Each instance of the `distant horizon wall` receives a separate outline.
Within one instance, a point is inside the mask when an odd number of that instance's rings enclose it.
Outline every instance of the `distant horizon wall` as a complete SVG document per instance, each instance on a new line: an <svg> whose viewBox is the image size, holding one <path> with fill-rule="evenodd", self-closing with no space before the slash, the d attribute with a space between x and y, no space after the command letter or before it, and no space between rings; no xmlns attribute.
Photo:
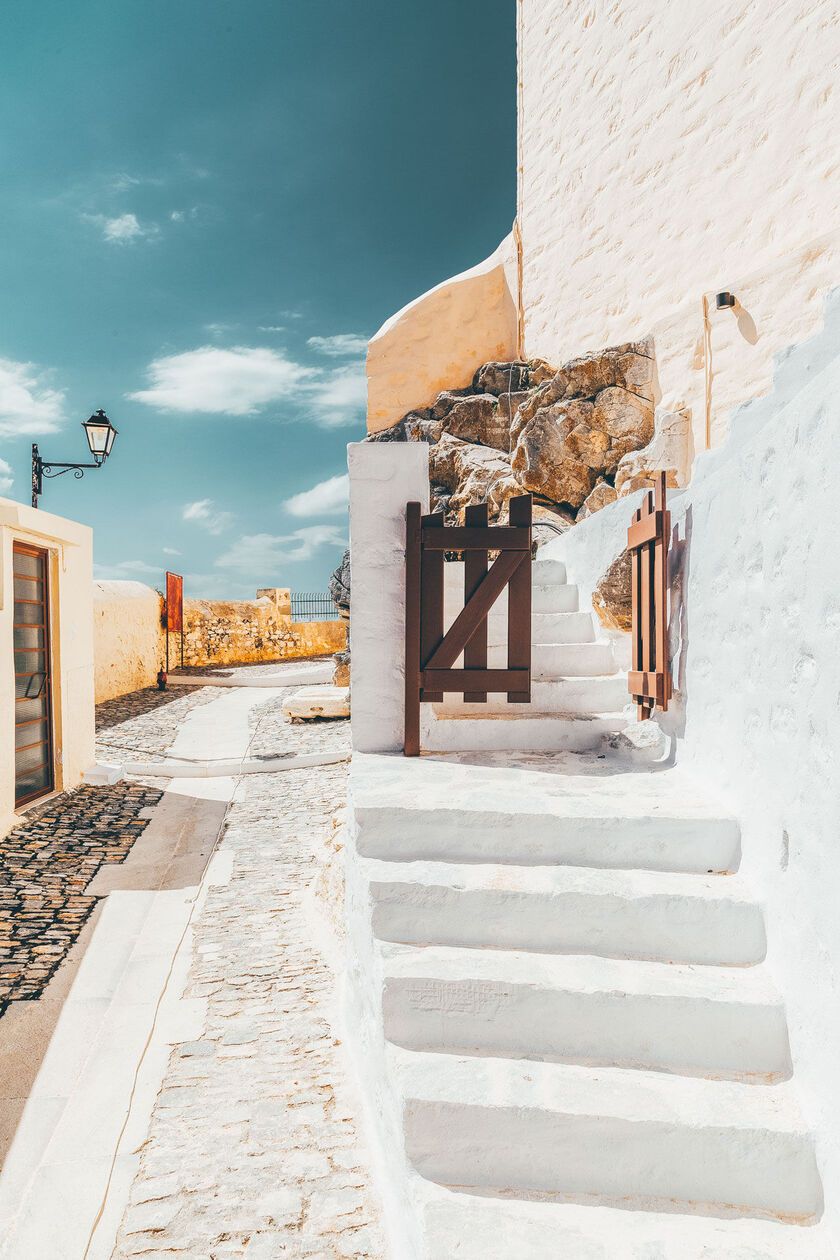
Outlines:
<svg viewBox="0 0 840 1260"><path fill-rule="evenodd" d="M748 0L711 0L704 6L664 6L657 0L624 0L609 6L600 0L518 0L519 136L518 221L522 245L522 291L525 355L558 364L580 354L654 334L659 374L657 401L674 410L685 403L691 411L696 451L706 447L707 408L713 446L725 436L734 407L770 389L774 358L820 330L825 293L840 282L840 236L836 228L840 173L836 152L836 70L840 47L835 5L828 0L800 0L769 10ZM737 306L715 309L716 292L734 292Z"/></svg>
<svg viewBox="0 0 840 1260"><path fill-rule="evenodd" d="M345 621L293 622L287 589L265 588L255 600L184 600L184 665L192 667L231 665L297 659L334 653L346 647L347 633ZM158 671L164 664L166 644L162 618L163 598L159 592L136 581L95 581L94 586L94 651L96 704L155 684ZM170 634L170 669L180 665L180 635Z"/></svg>

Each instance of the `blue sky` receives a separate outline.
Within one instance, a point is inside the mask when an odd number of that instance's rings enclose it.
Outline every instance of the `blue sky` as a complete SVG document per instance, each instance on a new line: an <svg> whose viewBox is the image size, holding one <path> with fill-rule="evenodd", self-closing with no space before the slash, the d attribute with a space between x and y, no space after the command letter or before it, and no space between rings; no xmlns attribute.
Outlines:
<svg viewBox="0 0 840 1260"><path fill-rule="evenodd" d="M347 442L363 436L363 343L393 311L429 287L487 256L511 226L515 210L515 0L38 0L5 0L0 11L0 163L0 494L28 501L30 442L57 461L85 458L81 420L103 406L120 431L110 463L100 471L46 483L42 507L93 525L98 574L160 584L166 567L185 573L187 594L243 597L268 584L322 590L348 533L343 498Z"/></svg>

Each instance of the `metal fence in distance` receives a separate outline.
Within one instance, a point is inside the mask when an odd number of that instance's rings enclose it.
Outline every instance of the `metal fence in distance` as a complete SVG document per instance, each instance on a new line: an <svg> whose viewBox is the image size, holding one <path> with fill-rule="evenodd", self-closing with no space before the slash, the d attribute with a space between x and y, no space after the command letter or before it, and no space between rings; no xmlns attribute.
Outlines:
<svg viewBox="0 0 840 1260"><path fill-rule="evenodd" d="M297 622L338 620L340 615L328 592L291 592L291 620Z"/></svg>

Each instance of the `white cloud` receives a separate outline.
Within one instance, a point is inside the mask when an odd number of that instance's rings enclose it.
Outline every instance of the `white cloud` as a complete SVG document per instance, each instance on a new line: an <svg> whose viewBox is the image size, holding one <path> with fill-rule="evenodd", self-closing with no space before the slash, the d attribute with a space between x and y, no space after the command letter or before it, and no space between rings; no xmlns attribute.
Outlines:
<svg viewBox="0 0 840 1260"><path fill-rule="evenodd" d="M364 413L367 400L367 383L364 365L360 363L334 370L310 388L313 408L313 420L322 427L333 428L355 423Z"/></svg>
<svg viewBox="0 0 840 1260"><path fill-rule="evenodd" d="M283 506L292 516L305 518L314 516L335 515L346 511L349 498L349 475L343 474L324 480L308 490L294 495L284 501Z"/></svg>
<svg viewBox="0 0 840 1260"><path fill-rule="evenodd" d="M143 226L134 213L128 212L114 217L98 214L83 216L89 221L102 228L103 238L110 243L126 244L139 239L150 238L157 236L159 229L153 224Z"/></svg>
<svg viewBox="0 0 840 1260"><path fill-rule="evenodd" d="M304 379L313 375L311 370L302 367L278 352L267 348L237 346L227 349L210 345L153 361L147 370L150 388L129 394L129 398L167 411L186 412L197 411L216 414L251 415L268 404L290 396L299 390Z"/></svg>
<svg viewBox="0 0 840 1260"><path fill-rule="evenodd" d="M176 209L170 212L169 218L172 222L181 223L189 221L193 221L197 219L199 214L199 206L193 206L187 209Z"/></svg>
<svg viewBox="0 0 840 1260"><path fill-rule="evenodd" d="M32 364L0 359L0 435L5 437L56 432L63 422L64 392L50 387L45 383L44 374Z"/></svg>
<svg viewBox="0 0 840 1260"><path fill-rule="evenodd" d="M257 331L271 333L280 333L286 330L286 325L259 325Z"/></svg>
<svg viewBox="0 0 840 1260"><path fill-rule="evenodd" d="M368 341L366 337L356 334L340 334L332 336L313 336L308 339L307 344L310 348L331 357L348 357L362 355L366 352Z"/></svg>
<svg viewBox="0 0 840 1260"><path fill-rule="evenodd" d="M209 499L204 499L184 505L182 512L182 520L197 523L210 534L217 535L221 533L230 526L235 518L232 513L217 508L213 500Z"/></svg>
<svg viewBox="0 0 840 1260"><path fill-rule="evenodd" d="M6 461L0 458L0 493L6 493L12 488L14 481L13 471L11 465Z"/></svg>
<svg viewBox="0 0 840 1260"><path fill-rule="evenodd" d="M182 553L177 549L169 547L163 547L162 550L163 554L170 556L180 556Z"/></svg>
<svg viewBox="0 0 840 1260"><path fill-rule="evenodd" d="M105 565L95 564L94 569L94 576L100 580L135 578L139 576L148 576L152 575L162 577L162 571L160 566L153 565L138 559L133 560L124 560L112 565Z"/></svg>
<svg viewBox="0 0 840 1260"><path fill-rule="evenodd" d="M334 525L314 525L300 528L289 535L279 536L264 534L244 536L217 559L215 563L219 567L255 572L263 575L263 580L267 583L280 575L284 566L309 559L322 547L342 547L346 545L346 532Z"/></svg>

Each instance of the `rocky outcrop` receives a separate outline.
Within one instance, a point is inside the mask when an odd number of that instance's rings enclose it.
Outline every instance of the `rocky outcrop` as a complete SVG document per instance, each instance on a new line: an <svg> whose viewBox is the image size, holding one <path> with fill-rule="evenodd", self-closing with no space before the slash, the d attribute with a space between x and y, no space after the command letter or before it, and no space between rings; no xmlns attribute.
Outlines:
<svg viewBox="0 0 840 1260"><path fill-rule="evenodd" d="M368 438L374 441L411 440L429 442L432 510L443 510L451 522L463 519L463 509L472 503L488 502L491 521L506 520L508 499L521 492L530 491L560 529L591 514L616 498L616 474L631 455L654 444L654 360L651 340L623 344L572 360L556 370L542 360L485 363L476 371L470 388L440 392L431 408L410 412L395 425Z"/></svg>
<svg viewBox="0 0 840 1260"><path fill-rule="evenodd" d="M349 687L350 683L350 662L351 658L350 649L348 648L334 654L333 686L338 687Z"/></svg>
<svg viewBox="0 0 840 1260"><path fill-rule="evenodd" d="M656 472L666 471L668 487L674 488L687 484L692 456L692 435L690 413L687 409L675 411L657 408L655 412L653 437L647 446L627 454L621 459L616 470L615 487L619 494L628 494L635 490L653 485L653 478Z"/></svg>
<svg viewBox="0 0 840 1260"><path fill-rule="evenodd" d="M592 601L595 612L604 627L611 630L630 631L632 624L631 560L629 552L625 550L610 565L599 581L593 593Z"/></svg>

